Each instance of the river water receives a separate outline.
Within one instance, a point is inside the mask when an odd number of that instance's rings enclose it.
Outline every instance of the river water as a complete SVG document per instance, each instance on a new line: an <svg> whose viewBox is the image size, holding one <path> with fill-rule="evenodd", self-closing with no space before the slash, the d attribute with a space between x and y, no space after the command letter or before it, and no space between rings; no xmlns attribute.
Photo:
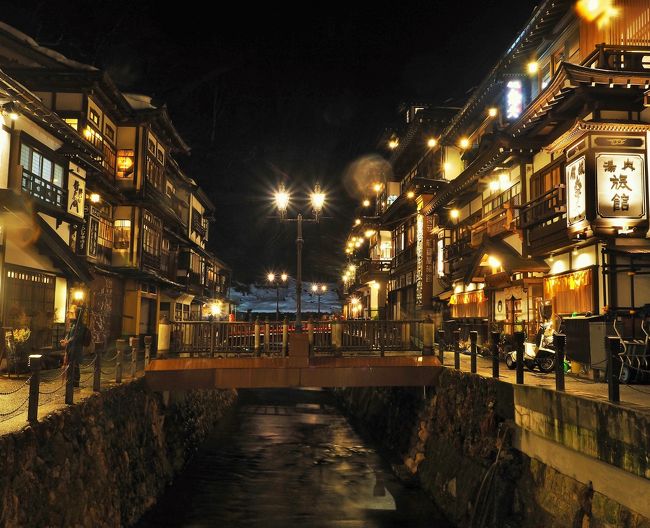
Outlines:
<svg viewBox="0 0 650 528"><path fill-rule="evenodd" d="M137 526L141 528L158 527L264 527L357 528L413 527L450 528L421 490L406 487L392 475L389 467L370 446L361 439L335 407L330 394L321 390L240 391L240 403L208 440L183 473Z"/></svg>

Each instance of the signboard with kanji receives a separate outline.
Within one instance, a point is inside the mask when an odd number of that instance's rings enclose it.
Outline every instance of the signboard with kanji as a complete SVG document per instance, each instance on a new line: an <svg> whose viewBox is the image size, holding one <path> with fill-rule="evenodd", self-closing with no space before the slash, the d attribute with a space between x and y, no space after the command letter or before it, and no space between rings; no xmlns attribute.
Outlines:
<svg viewBox="0 0 650 528"><path fill-rule="evenodd" d="M568 227L586 219L585 176L586 171L585 167L586 157L582 156L566 166L565 170L567 210L567 221Z"/></svg>
<svg viewBox="0 0 650 528"><path fill-rule="evenodd" d="M597 207L598 215L603 218L633 218L637 219L646 217L645 202L645 154L620 154L598 153L595 157L595 161L597 185Z"/></svg>

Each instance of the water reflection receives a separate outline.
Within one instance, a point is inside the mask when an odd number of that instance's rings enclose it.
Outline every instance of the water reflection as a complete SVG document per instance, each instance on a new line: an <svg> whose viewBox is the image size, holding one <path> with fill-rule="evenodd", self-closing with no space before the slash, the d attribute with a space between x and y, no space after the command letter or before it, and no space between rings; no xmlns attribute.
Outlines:
<svg viewBox="0 0 650 528"><path fill-rule="evenodd" d="M373 449L366 446L332 405L329 393L313 390L241 392L241 403L236 411L210 439L180 478L138 526L143 527L203 527L220 525L230 527L264 526L268 528L293 526L326 527L447 527L425 495L419 490L405 488L392 474Z"/></svg>

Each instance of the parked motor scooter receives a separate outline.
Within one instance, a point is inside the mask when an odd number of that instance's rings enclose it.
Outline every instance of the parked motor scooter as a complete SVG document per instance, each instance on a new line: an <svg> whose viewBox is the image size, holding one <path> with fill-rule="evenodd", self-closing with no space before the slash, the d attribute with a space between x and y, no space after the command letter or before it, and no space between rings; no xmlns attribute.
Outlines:
<svg viewBox="0 0 650 528"><path fill-rule="evenodd" d="M552 315L552 308L550 304L543 304L540 309L542 322L533 342L528 341L524 343L524 365L531 371L537 368L542 372L547 373L552 372L555 368L555 351L553 343L553 336L554 332L551 329L551 323L549 320ZM516 351L514 350L508 353L506 357L506 366L513 371L516 367Z"/></svg>

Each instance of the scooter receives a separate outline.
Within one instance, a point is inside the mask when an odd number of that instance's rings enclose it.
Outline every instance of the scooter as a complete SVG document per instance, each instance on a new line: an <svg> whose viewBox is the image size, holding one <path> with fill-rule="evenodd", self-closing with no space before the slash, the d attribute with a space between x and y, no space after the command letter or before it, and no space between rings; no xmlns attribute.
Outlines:
<svg viewBox="0 0 650 528"><path fill-rule="evenodd" d="M537 368L544 373L554 372L555 367L555 350L553 344L553 336L554 332L550 330L552 325L549 320L551 316L551 305L544 305L540 311L543 320L533 342L524 342L524 366L532 371ZM506 357L506 366L513 371L516 367L516 349L508 353Z"/></svg>

